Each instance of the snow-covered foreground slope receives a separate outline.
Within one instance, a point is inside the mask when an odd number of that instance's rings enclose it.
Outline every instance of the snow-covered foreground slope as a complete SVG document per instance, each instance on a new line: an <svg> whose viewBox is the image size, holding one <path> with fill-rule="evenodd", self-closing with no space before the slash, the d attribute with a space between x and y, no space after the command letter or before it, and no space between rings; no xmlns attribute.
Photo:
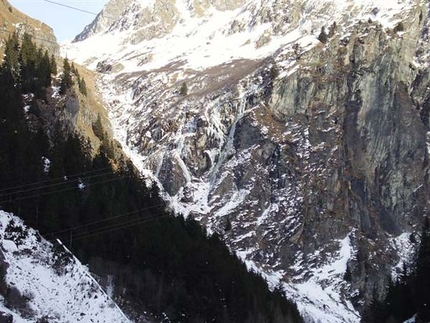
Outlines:
<svg viewBox="0 0 430 323"><path fill-rule="evenodd" d="M0 308L1 312L13 314L14 323L35 322L42 318L46 318L47 322L68 323L84 322L93 323L130 323L128 319L91 276L87 268L81 264L78 260L61 245L55 247L44 239L35 231L25 226L19 218L0 210L0 259L2 267L5 272L4 281L1 285Z"/></svg>

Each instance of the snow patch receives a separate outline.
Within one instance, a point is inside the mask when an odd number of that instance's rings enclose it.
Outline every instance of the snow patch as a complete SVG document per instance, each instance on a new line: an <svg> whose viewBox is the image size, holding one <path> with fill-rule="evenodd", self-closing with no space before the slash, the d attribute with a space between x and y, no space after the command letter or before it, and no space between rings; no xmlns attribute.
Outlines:
<svg viewBox="0 0 430 323"><path fill-rule="evenodd" d="M47 157L42 156L43 167L43 172L46 174L48 174L50 170L51 162Z"/></svg>
<svg viewBox="0 0 430 323"><path fill-rule="evenodd" d="M412 243L410 239L410 233L405 232L397 237L389 239L392 246L397 252L400 258L398 263L392 269L391 275L395 280L403 270L404 264L409 265L413 260L415 244Z"/></svg>

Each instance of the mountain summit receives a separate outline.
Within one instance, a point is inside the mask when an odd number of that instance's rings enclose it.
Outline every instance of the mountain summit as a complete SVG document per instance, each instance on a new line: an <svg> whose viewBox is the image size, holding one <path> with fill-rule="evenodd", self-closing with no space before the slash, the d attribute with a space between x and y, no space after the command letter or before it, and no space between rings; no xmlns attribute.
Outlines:
<svg viewBox="0 0 430 323"><path fill-rule="evenodd" d="M428 143L430 100L430 76L427 70L429 13L428 2L419 0L403 1L241 1L189 2L180 0L173 2L111 1L90 26L63 50L68 56L100 73L100 88L104 94L117 137L138 168L160 182L173 209L185 215L198 219L208 230L222 235L227 245L246 262L249 268L262 274L272 287L281 287L296 301L307 319L324 322L358 322L363 303L369 300L372 290L383 291L385 277L400 268L422 219L428 212Z"/></svg>

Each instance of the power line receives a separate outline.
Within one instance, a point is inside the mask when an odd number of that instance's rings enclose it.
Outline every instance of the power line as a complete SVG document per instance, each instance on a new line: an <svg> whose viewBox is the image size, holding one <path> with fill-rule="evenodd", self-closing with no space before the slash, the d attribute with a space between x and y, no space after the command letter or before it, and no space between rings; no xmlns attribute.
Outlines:
<svg viewBox="0 0 430 323"><path fill-rule="evenodd" d="M53 187L70 184L74 183L73 182L81 180L82 181L91 179L107 175L115 174L112 172L105 172L107 173L103 173L85 177L81 178L77 178L63 181L63 182L40 186L32 188L25 189L23 190L13 191L6 193L0 194L0 198L11 195L22 193L31 192L37 190Z"/></svg>
<svg viewBox="0 0 430 323"><path fill-rule="evenodd" d="M27 33L31 35L33 39L35 39L46 42L52 43L57 45L59 44L55 41L42 38L34 36L34 35L27 32ZM0 32L11 34L13 34L17 31L9 31L4 29L0 29Z"/></svg>
<svg viewBox="0 0 430 323"><path fill-rule="evenodd" d="M140 224L140 223L147 222L151 222L160 219L160 218L169 216L171 216L166 214L164 215L157 215L149 217L143 218L139 217L139 218L132 219L128 221L121 223L112 224L101 227L89 232L79 232L73 235L73 239L81 239L86 237L113 231Z"/></svg>
<svg viewBox="0 0 430 323"><path fill-rule="evenodd" d="M129 227L136 226L158 220L164 218L172 216L168 214L160 216L159 216L147 219L140 219L140 221L136 221L135 223L129 223L110 228L108 228L91 233L79 235L76 238L72 236L73 240L79 240L91 237L97 235L112 232L117 230L124 229Z"/></svg>
<svg viewBox="0 0 430 323"><path fill-rule="evenodd" d="M58 190L50 192L40 193L35 195L23 197L21 198L16 198L8 200L0 201L0 203L9 203L33 198L37 198L37 197L49 195L67 191L78 189L80 189L77 185L76 187L68 188L60 190ZM97 184L101 184L115 181L123 179L127 177L128 176L122 176L120 177L111 179L97 182L89 184L86 185L90 187Z"/></svg>
<svg viewBox="0 0 430 323"><path fill-rule="evenodd" d="M53 4L69 9L97 16L100 14L98 13L97 13L83 9L58 2L50 0L42 0L45 2ZM50 43L57 45L58 45L58 42L56 41L38 37L33 34L31 34L32 38L37 40ZM16 31L9 31L4 29L0 29L0 32L11 34L12 34ZM115 20L114 18L104 15L103 14L103 18L110 20Z"/></svg>
<svg viewBox="0 0 430 323"><path fill-rule="evenodd" d="M69 175L64 175L64 176L51 179L43 181L30 183L7 188L4 188L0 189L0 193L4 192L5 191L9 191L29 187L36 185L48 183L57 181L62 180L64 181L65 177L69 180L75 180L70 178L74 177L78 177L75 179L78 179L82 177L82 175L96 173L107 170L112 168L108 167L104 167L106 168L102 168L95 170L88 171L80 173L77 173ZM110 172L106 172L106 174L108 173L112 173ZM0 196L2 195L1 193Z"/></svg>
<svg viewBox="0 0 430 323"><path fill-rule="evenodd" d="M61 3L55 1L47 0L43 0L46 2L50 3L67 8L81 12L89 14L96 16L99 14L83 9Z"/></svg>
<svg viewBox="0 0 430 323"><path fill-rule="evenodd" d="M83 9L76 7L64 4L65 3L62 3L50 0L43 0L46 2L60 6L65 8L70 9L81 12L89 14L96 16L99 16L100 13L97 13ZM107 16L103 15L103 18L105 18L109 20L115 20L114 18Z"/></svg>
<svg viewBox="0 0 430 323"><path fill-rule="evenodd" d="M57 231L51 232L44 234L44 236L55 236L55 235L64 233L79 229L104 222L116 219L135 214L140 212L145 211L163 206L166 205L164 203L160 204L159 204L129 212L115 216L103 219L90 222L77 226L70 228Z"/></svg>

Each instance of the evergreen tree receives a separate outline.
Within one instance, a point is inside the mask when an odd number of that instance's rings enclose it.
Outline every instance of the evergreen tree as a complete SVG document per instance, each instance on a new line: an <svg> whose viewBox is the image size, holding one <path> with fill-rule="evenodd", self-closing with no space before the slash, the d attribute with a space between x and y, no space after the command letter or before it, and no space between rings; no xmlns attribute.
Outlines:
<svg viewBox="0 0 430 323"><path fill-rule="evenodd" d="M425 217L424 222L423 228L421 234L421 239L418 250L416 266L416 271L415 298L417 313L417 318L419 322L430 322L430 222L428 217Z"/></svg>
<svg viewBox="0 0 430 323"><path fill-rule="evenodd" d="M33 42L29 34L25 33L23 36L21 46L19 61L20 61L20 76L22 85L22 89L24 93L29 92L35 92L35 88L39 88L39 84L34 84L37 82L33 82L37 79L36 70L37 66L39 62L37 61L38 57L37 48Z"/></svg>
<svg viewBox="0 0 430 323"><path fill-rule="evenodd" d="M43 51L41 47L38 48L36 44L32 40L31 36L26 33L23 36L19 54L19 71L22 90L25 94L29 92L34 93L37 98L45 98L45 90L51 83L51 65L49 56L47 50Z"/></svg>
<svg viewBox="0 0 430 323"><path fill-rule="evenodd" d="M80 76L78 71L75 66L73 62L72 61L71 68L71 72L76 76L79 78L79 76Z"/></svg>
<svg viewBox="0 0 430 323"><path fill-rule="evenodd" d="M73 85L72 74L72 69L67 58L66 57L63 61L63 71L60 84L60 94L65 94L69 88L70 89Z"/></svg>
<svg viewBox="0 0 430 323"><path fill-rule="evenodd" d="M5 48L4 61L2 65L4 72L8 74L11 78L13 82L17 82L20 71L19 66L19 60L20 50L19 39L17 33L13 33L6 41Z"/></svg>
<svg viewBox="0 0 430 323"><path fill-rule="evenodd" d="M54 75L58 75L56 74L58 73L56 60L54 55L52 53L50 60L51 73Z"/></svg>
<svg viewBox="0 0 430 323"><path fill-rule="evenodd" d="M81 93L86 96L87 96L87 90L86 83L83 77L81 78L78 77L78 84L80 93Z"/></svg>
<svg viewBox="0 0 430 323"><path fill-rule="evenodd" d="M37 54L37 46L33 43L32 38L30 34L24 33L21 44L20 57L20 63L24 66L36 65L35 62L36 62Z"/></svg>
<svg viewBox="0 0 430 323"><path fill-rule="evenodd" d="M415 314L415 308L413 304L412 291L412 284L411 277L408 271L406 264L404 264L402 273L401 273L396 281L389 280L387 291L384 301L387 312L387 317L392 321L399 322L403 322L411 317Z"/></svg>
<svg viewBox="0 0 430 323"><path fill-rule="evenodd" d="M381 301L375 288L373 291L372 298L370 302L365 308L362 315L361 322L364 323L380 323L384 322L387 318L388 314L387 313L387 309L384 301Z"/></svg>
<svg viewBox="0 0 430 323"><path fill-rule="evenodd" d="M51 60L50 60L48 51L46 50L40 60L39 69L40 76L42 85L45 88L50 86L52 81L51 74L52 67L51 66Z"/></svg>
<svg viewBox="0 0 430 323"><path fill-rule="evenodd" d="M421 235L421 239L413 265L404 264L401 273L396 281L389 280L386 296L380 301L375 298L365 309L362 316L362 323L383 322L397 322L402 323L417 313L417 323L430 322L430 308L429 310L430 298L430 225L428 217L425 217Z"/></svg>

